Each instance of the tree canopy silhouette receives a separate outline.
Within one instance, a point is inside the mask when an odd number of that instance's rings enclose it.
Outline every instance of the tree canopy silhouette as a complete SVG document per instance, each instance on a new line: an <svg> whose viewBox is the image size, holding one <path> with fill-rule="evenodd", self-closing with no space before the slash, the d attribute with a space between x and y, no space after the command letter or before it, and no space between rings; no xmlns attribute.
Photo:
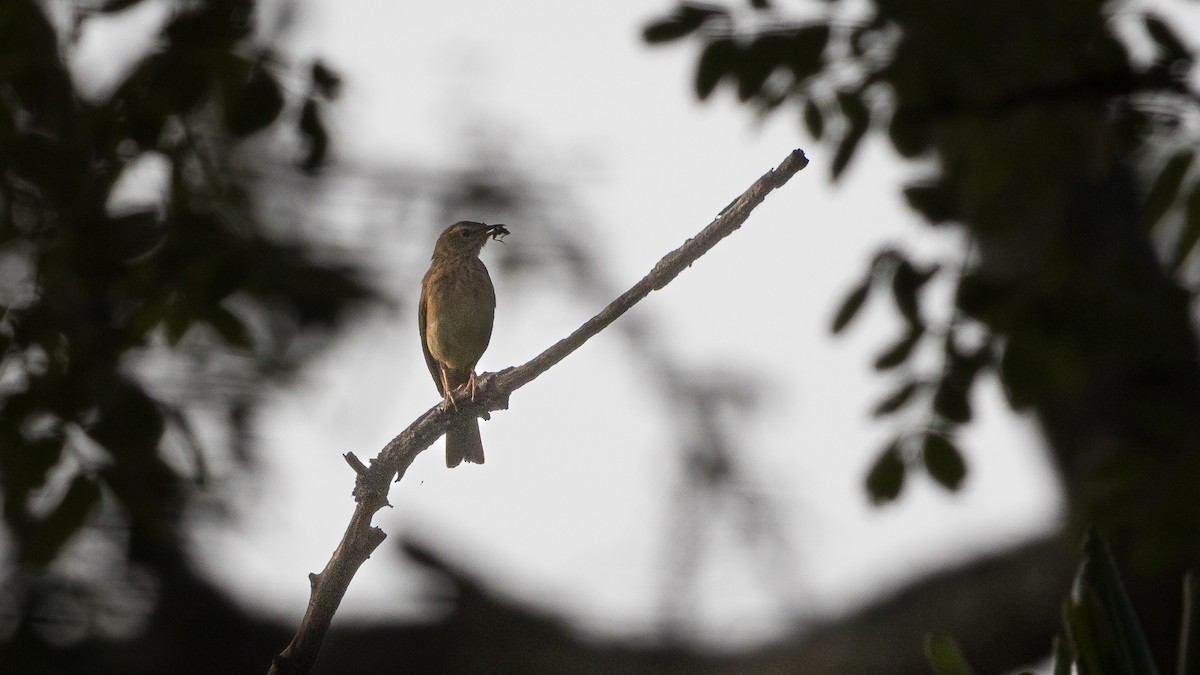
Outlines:
<svg viewBox="0 0 1200 675"><path fill-rule="evenodd" d="M76 24L59 31L35 0L11 0L0 6L0 388L0 480L4 523L17 565L5 580L0 605L14 635L0 660L31 666L73 630L71 617L92 615L106 592L117 595L132 566L163 581L161 602L171 604L168 580L186 576L179 519L194 485L204 480L205 453L191 428L189 405L200 404L223 411L230 436L245 435L244 420L265 383L287 376L313 351L301 337L325 334L345 320L349 308L373 295L350 266L322 262L305 244L276 237L258 215L234 163L239 144L281 120L298 117L296 136L302 145L299 170L317 171L326 151L320 109L337 91L337 76L319 62L308 67L308 90L290 97L279 80L294 64L283 63L260 39L253 0L207 0L175 8L161 28L159 47L121 76L114 90L100 100L83 99L62 57L88 22L131 9L139 0L121 0L67 7ZM120 551L102 572L106 581L91 588L61 577L54 565L72 538L85 531ZM149 161L163 166L159 199L145 204L126 198L122 180ZM196 364L194 368L177 370L171 391L153 385L139 367L151 353ZM218 375L230 380L222 391L207 380Z"/></svg>
<svg viewBox="0 0 1200 675"><path fill-rule="evenodd" d="M900 430L867 476L866 489L877 503L899 498L906 473L920 469L951 490L968 469L954 441L956 429L972 419L969 392L983 373L997 376L1014 410L1031 412L1039 420L1061 475L1070 513L1061 540L1077 542L1086 524L1095 524L1113 540L1122 560L1134 570L1133 595L1152 632L1162 664L1174 653L1180 571L1200 561L1195 525L1200 517L1200 372L1192 313L1200 222L1200 182L1190 170L1196 151L1199 94L1193 89L1195 55L1168 18L1122 4L1088 0L1073 2L828 1L810 4L802 15L778 3L756 0L748 6L682 5L644 28L650 44L690 39L701 47L695 73L695 94L703 101L728 88L760 115L789 113L832 149L831 176L836 180L848 170L864 139L881 134L900 157L925 160L933 167L925 178L903 188L909 205L936 227L958 227L967 235L961 268L953 271L911 261L896 248L882 251L834 318L834 332L844 330L874 289L888 285L906 328L875 362L877 370L898 374L896 389L874 408L878 417L926 405L925 423ZM965 633L968 660L990 672L1010 670L1049 650L1051 624L1029 633L1026 602L939 628ZM932 326L922 311L925 283L936 275L952 275L955 305L948 323ZM1036 546L1013 552L1007 562L1016 570L1031 549L1041 552L1047 593L1065 593L1065 569ZM923 347L941 352L941 369L922 373L909 357ZM928 585L922 599L970 582L947 574L942 585ZM976 587L974 599L995 598L995 593ZM925 612L942 622L950 610ZM1019 640L995 639L1010 629ZM879 618L868 609L858 619ZM840 627L853 633L853 618Z"/></svg>

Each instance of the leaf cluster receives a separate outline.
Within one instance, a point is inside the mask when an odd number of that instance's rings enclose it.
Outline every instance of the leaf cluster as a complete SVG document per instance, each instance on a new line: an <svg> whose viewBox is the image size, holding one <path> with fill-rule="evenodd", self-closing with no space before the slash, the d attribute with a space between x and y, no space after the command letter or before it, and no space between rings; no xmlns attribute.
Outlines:
<svg viewBox="0 0 1200 675"><path fill-rule="evenodd" d="M1082 675L1154 675L1159 672L1148 644L1146 635L1131 602L1110 547L1099 533L1092 531L1085 536L1082 560L1077 570L1070 594L1063 604L1063 624L1065 637L1055 638L1053 646L1053 674L1068 675L1074 671ZM1183 585L1183 614L1179 636L1177 675L1190 675L1200 669L1200 619L1195 612L1200 597L1193 573L1187 573ZM926 636L925 653L935 675L970 675L974 672L956 643L947 635L934 633Z"/></svg>
<svg viewBox="0 0 1200 675"><path fill-rule="evenodd" d="M872 0L863 11L848 13L847 1L829 0L824 16L794 16L770 3L682 9L646 28L648 42L689 40L699 46L695 78L697 99L706 100L726 81L759 114L776 113L788 103L812 138L831 147L830 173L835 180L844 175L867 135L878 131L902 158L938 157L939 170L903 189L907 204L933 225L961 224L975 236L1016 229L1027 214L1060 213L1075 207L1058 188L1075 186L1074 170L1110 161L1111 156L1094 156L1096 145L1067 140L1078 106L1103 101L1119 146L1104 150L1144 158L1145 170L1152 177L1142 201L1141 221L1159 242L1165 267L1182 279L1194 278L1195 254L1200 237L1200 182L1194 170L1195 140L1186 130L1200 112L1200 97L1192 88L1195 55L1171 21L1152 11L1129 11L1119 19L1140 29L1155 51L1150 64L1136 64L1113 27L1119 20L1098 0L1070 4ZM1014 409L1028 408L1040 393L1083 378L1077 350L1051 335L1067 313L1099 332L1109 329L1076 303L1063 307L1033 296L1018 282L968 269L953 279L956 321L931 331L919 311L925 271L894 253L878 256L865 279L851 289L833 319L834 333L844 330L875 289L890 284L894 302L904 321L904 331L875 358L877 370L902 373L893 390L874 407L877 417L892 416L927 400L929 413L923 423L888 442L866 480L869 495L879 503L899 494L906 468L922 462L939 483L953 488L961 479L961 457L953 445L954 429L972 419L969 392L981 371L994 369ZM913 355L929 343L939 343L942 367L934 376L907 373ZM1044 263L1051 280L1073 274L1068 251ZM1004 137L1005 125L1029 131L1018 148ZM984 339L965 341L955 325L965 321Z"/></svg>
<svg viewBox="0 0 1200 675"><path fill-rule="evenodd" d="M277 241L265 233L246 191L227 170L228 147L282 120L288 104L277 57L256 43L253 0L204 0L176 13L161 30L161 46L132 69L107 101L82 101L61 58L60 38L34 0L11 0L0 12L0 159L0 257L6 273L0 288L0 488L4 519L22 563L37 569L53 561L102 506L120 515L135 535L127 539L128 555L146 562L178 545L175 531L187 480L201 477L165 460L163 448L169 434L195 441L182 400L171 400L150 390L135 370L136 356L150 348L187 346L199 364L221 354L238 353L264 376L291 370L300 354L291 347L302 334L337 327L353 304L372 295L351 267L321 263L305 245ZM164 158L167 172L162 205L132 212L115 212L109 205L127 168L148 157ZM338 76L319 62L310 66L310 86L301 103L300 135L325 135L316 105L336 95ZM314 170L325 153L325 142L311 141L300 168ZM125 11L139 0L120 0L99 5L97 13ZM240 409L253 399L254 391L243 391L222 403Z"/></svg>
<svg viewBox="0 0 1200 675"><path fill-rule="evenodd" d="M901 493L909 468L921 468L939 484L952 491L958 489L966 475L966 465L954 439L958 427L969 422L973 416L968 393L980 373L994 364L990 340L985 340L966 352L960 345L958 324L953 321L939 330L931 329L921 310L922 290L942 269L937 265L918 266L899 250L886 249L875 256L865 279L849 292L835 313L831 328L835 334L844 331L863 308L873 287L885 286L903 323L902 333L877 356L874 365L879 372L896 372L898 381L892 391L875 404L873 415L878 418L891 417L915 408L919 401L925 401L924 413L915 427L899 431L886 445L867 474L865 484L868 495L876 505L892 501ZM933 342L940 347L941 368L935 375L917 374L914 356L920 345Z"/></svg>

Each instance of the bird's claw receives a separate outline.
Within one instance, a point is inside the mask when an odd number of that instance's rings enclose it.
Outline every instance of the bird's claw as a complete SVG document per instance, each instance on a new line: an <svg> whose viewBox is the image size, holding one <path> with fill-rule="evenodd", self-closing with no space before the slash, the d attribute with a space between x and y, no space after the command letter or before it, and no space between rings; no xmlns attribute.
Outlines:
<svg viewBox="0 0 1200 675"><path fill-rule="evenodd" d="M444 407L456 411L458 410L455 395L460 393L468 395L471 402L475 402L478 389L478 375L472 370L466 382L453 389L449 388L447 379L443 371L443 389L445 393L443 403Z"/></svg>

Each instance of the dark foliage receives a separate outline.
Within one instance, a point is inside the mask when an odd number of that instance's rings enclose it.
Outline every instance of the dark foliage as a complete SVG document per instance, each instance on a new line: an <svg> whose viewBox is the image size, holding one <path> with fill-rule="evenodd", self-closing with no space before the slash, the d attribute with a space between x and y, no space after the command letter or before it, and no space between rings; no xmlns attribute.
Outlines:
<svg viewBox="0 0 1200 675"><path fill-rule="evenodd" d="M932 159L937 169L903 191L911 207L934 224L960 226L967 242L957 274L942 277L954 287L954 307L924 312L920 268L892 249L875 258L865 281L855 286L834 316L833 331L844 330L875 287L887 282L905 327L874 362L879 370L898 373L899 382L874 411L889 418L928 399L929 412L889 443L867 478L868 493L876 503L897 497L905 471L921 465L936 482L954 490L966 476L965 456L951 440L956 427L972 420L971 391L984 375L997 377L1014 409L1033 413L1041 424L1064 482L1069 511L1063 537L1076 541L1085 523L1094 523L1110 538L1121 562L1132 569L1131 594L1149 619L1152 650L1164 664L1170 657L1179 601L1174 585L1182 569L1200 563L1194 523L1200 520L1200 499L1193 488L1200 475L1200 365L1191 317L1196 250L1200 237L1200 184L1193 169L1200 109L1200 94L1193 89L1195 56L1171 21L1131 6L1094 0L1066 3L873 0L863 12L848 12L850 3L829 0L826 14L801 18L760 2L708 11L676 36L698 42L697 94L708 100L727 82L758 113L795 109L805 128L831 151L826 163L834 180L850 168L863 139L876 132L902 157ZM937 343L942 357L939 373L913 372L911 356ZM1139 31L1155 49L1148 63L1133 59L1119 35ZM1019 667L995 653L985 658L994 672ZM784 41L802 34L829 38Z"/></svg>
<svg viewBox="0 0 1200 675"><path fill-rule="evenodd" d="M255 5L251 0L207 0L173 15L163 28L160 48L137 64L106 101L81 100L62 61L60 37L33 0L9 0L0 6L0 245L5 284L0 289L0 492L3 496L3 520L19 563L0 591L0 612L12 628L12 640L0 653L5 664L61 633L63 598L70 595L72 611L88 617L96 589L69 587L50 566L84 530L114 543L123 558L106 571L107 584L122 585L129 569L148 570L166 586L188 566L181 553L180 514L202 472L186 471L163 456L168 435L195 440L188 426L187 400L162 396L141 380L138 356L152 349L183 354L202 364L236 354L243 371L237 393L204 402L226 409L230 420L244 416L264 383L291 372L307 352L293 348L298 336L337 328L353 304L372 295L351 269L318 262L302 244L275 241L260 222L244 189L230 173L228 147L274 124L288 104L273 54L253 42ZM110 206L124 171L149 155L166 159L163 203L130 213ZM336 91L337 76L325 66L315 66L308 107ZM305 135L315 136L321 125L315 110L304 115ZM93 11L117 13L138 2L110 2ZM326 150L309 150L303 168L314 169ZM196 463L202 467L204 448L192 447ZM182 389L202 389L183 375Z"/></svg>

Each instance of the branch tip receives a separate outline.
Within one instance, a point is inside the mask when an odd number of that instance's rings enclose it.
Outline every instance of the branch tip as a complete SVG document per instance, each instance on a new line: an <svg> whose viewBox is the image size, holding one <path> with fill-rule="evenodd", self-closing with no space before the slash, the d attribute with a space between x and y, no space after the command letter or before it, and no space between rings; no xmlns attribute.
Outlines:
<svg viewBox="0 0 1200 675"><path fill-rule="evenodd" d="M343 456L345 460L357 474L361 476L367 473L368 467L361 462L353 452L346 452Z"/></svg>

